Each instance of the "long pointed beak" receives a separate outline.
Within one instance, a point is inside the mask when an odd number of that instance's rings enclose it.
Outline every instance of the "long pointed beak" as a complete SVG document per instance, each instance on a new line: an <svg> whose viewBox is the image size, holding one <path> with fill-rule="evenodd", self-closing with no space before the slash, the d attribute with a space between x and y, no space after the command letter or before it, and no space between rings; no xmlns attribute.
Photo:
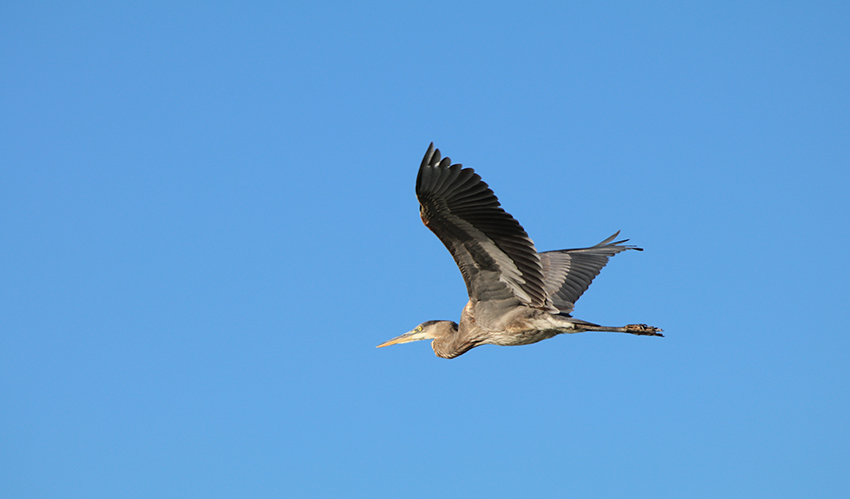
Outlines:
<svg viewBox="0 0 850 499"><path fill-rule="evenodd" d="M428 334L424 331L420 331L415 329L385 342L377 346L376 348L379 348L392 345L406 343L420 340L433 339L433 337Z"/></svg>
<svg viewBox="0 0 850 499"><path fill-rule="evenodd" d="M406 337L410 334L408 333L397 337L387 341L377 346L376 348L380 348L392 345L410 342L410 341L414 341Z"/></svg>

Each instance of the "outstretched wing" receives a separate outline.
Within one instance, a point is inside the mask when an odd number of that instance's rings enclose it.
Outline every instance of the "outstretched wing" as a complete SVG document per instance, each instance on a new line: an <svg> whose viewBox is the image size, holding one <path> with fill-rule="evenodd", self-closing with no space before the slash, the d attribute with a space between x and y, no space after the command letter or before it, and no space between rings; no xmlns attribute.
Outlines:
<svg viewBox="0 0 850 499"><path fill-rule="evenodd" d="M471 169L458 164L452 165L448 157L442 159L439 151L431 143L421 164L416 183L416 194L420 204L420 215L426 226L437 235L453 256L463 276L471 301L477 305L482 302L483 308L490 308L492 314L499 313L493 307L505 310L520 303L549 310L541 264L533 243L519 223L501 208L499 201L487 184Z"/></svg>
<svg viewBox="0 0 850 499"><path fill-rule="evenodd" d="M572 249L544 252L539 254L544 276L544 287L553 305L563 313L570 313L579 297L584 293L601 270L607 263L610 257L620 252L631 249L643 251L635 246L617 246L629 240L611 242L619 233L619 231L600 243L588 248Z"/></svg>

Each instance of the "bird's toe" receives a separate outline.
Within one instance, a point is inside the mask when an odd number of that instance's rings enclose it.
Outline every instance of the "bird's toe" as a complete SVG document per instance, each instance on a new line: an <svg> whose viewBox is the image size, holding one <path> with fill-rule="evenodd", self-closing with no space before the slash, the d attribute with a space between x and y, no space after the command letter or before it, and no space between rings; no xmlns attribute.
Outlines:
<svg viewBox="0 0 850 499"><path fill-rule="evenodd" d="M642 335L655 336L663 337L662 329L644 324L630 324L626 326L627 332L638 335Z"/></svg>

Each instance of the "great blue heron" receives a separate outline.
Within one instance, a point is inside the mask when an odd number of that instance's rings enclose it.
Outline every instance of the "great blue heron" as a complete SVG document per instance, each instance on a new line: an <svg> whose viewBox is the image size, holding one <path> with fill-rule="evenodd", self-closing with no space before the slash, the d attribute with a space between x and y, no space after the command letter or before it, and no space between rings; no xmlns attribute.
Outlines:
<svg viewBox="0 0 850 499"><path fill-rule="evenodd" d="M377 347L430 339L436 356L454 358L479 345L490 344L509 346L531 344L560 334L590 331L618 332L661 337L661 329L643 324L632 324L621 327L602 326L570 317L574 304L613 255L629 249L643 250L634 246L620 245L628 240L612 242L619 232L592 247L537 253L533 243L519 223L503 209L494 193L475 171L442 157L432 143L425 154L417 176L416 189L422 221L442 241L454 258L463 276L470 300L462 311L460 324L450 321L426 321L407 333L385 342Z"/></svg>

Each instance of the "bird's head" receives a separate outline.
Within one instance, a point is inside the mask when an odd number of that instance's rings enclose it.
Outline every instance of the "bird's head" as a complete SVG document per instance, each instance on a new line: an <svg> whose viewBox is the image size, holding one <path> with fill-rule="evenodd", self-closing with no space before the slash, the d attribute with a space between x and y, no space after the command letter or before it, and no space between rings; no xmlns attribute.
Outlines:
<svg viewBox="0 0 850 499"><path fill-rule="evenodd" d="M379 348L392 345L405 343L422 340L427 340L436 338L438 334L438 330L437 325L442 322L448 322L446 321L432 321L434 320L424 322L412 330L385 342L376 347Z"/></svg>
<svg viewBox="0 0 850 499"><path fill-rule="evenodd" d="M385 342L377 346L379 348L392 345L405 343L422 340L448 340L458 329L458 325L452 321L442 321L430 320L422 323L412 330ZM437 347L437 341L431 344L438 356L447 357L446 355L441 355Z"/></svg>

